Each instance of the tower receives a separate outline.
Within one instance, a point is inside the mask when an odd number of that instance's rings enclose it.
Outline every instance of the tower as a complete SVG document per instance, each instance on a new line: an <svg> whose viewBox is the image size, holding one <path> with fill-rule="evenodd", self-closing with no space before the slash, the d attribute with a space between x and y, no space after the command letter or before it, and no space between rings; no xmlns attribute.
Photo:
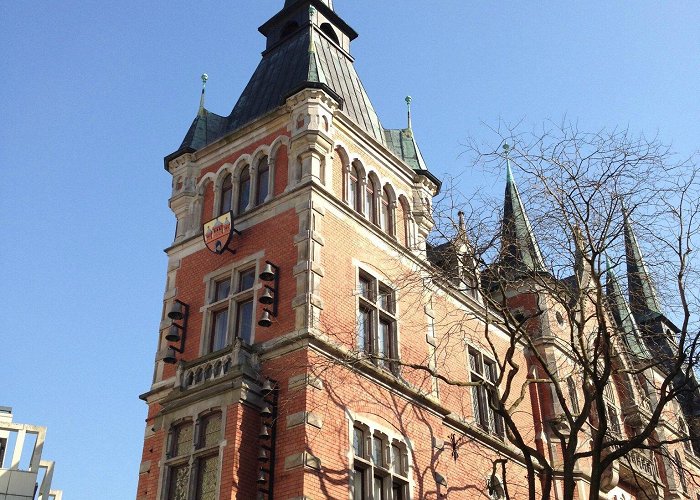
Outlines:
<svg viewBox="0 0 700 500"><path fill-rule="evenodd" d="M340 496L349 492L347 466L329 446L338 442L346 455L356 431L378 439L375 449L397 464L395 469L383 470L379 487L409 496L408 443L366 419L351 425L346 412L358 411L346 403L363 390L358 386L340 397L324 373L355 351L363 371L398 384L390 358L398 357L397 303L383 264L404 259L416 263L426 255L425 239L431 227L430 202L441 185L427 168L410 129L384 129L355 70L350 46L357 33L336 13L330 0L286 0L282 9L258 29L267 39L262 59L229 116L221 116L201 107L179 148L165 158L165 169L174 177L170 206L177 221L175 237L169 249L164 305L152 386L141 398L149 405L137 497L142 500L181 498L315 498L322 487ZM378 487L364 454L356 466L366 472L357 488ZM325 479L318 476L322 467L338 471ZM332 405L332 411L319 411L319 405ZM357 313L363 320L358 332Z"/></svg>

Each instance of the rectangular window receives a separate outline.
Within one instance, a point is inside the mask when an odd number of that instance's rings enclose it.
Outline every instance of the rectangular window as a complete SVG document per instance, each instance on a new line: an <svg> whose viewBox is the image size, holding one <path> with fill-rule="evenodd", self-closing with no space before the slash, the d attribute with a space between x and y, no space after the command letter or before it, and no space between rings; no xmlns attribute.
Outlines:
<svg viewBox="0 0 700 500"><path fill-rule="evenodd" d="M217 484L217 479L219 456L216 455L197 458L197 478L195 491L196 495L196 500L217 500L218 497L216 488Z"/></svg>
<svg viewBox="0 0 700 500"><path fill-rule="evenodd" d="M171 466L169 471L170 477L168 487L168 493L167 500L188 500L189 468L188 464L179 464L181 465Z"/></svg>
<svg viewBox="0 0 700 500"><path fill-rule="evenodd" d="M231 343L232 337L238 337L247 343L252 343L253 331L253 316L254 312L253 289L256 278L256 267L244 269L222 279L218 279L213 282L211 289L208 342L206 347L208 352L213 352L224 348Z"/></svg>
<svg viewBox="0 0 700 500"><path fill-rule="evenodd" d="M222 416L220 412L214 412L199 419L196 426L190 421L176 425L170 431L168 438L166 461L167 472L166 495L166 500L188 500L192 498L199 500L216 500L218 496L217 485L219 465L219 448L222 437ZM189 493L194 492L194 497Z"/></svg>
<svg viewBox="0 0 700 500"><path fill-rule="evenodd" d="M368 354L377 365L383 368L397 372L397 360L399 353L397 341L395 310L395 295L393 290L367 274L360 272L358 287L358 306L357 347L358 351Z"/></svg>
<svg viewBox="0 0 700 500"><path fill-rule="evenodd" d="M494 407L498 402L498 392L496 387L497 377L497 368L495 362L485 357L482 353L475 349L470 348L468 353L470 372L470 381L480 384L472 386L472 403L474 418L476 422L482 429L499 437L503 438L504 431L502 418L494 412Z"/></svg>

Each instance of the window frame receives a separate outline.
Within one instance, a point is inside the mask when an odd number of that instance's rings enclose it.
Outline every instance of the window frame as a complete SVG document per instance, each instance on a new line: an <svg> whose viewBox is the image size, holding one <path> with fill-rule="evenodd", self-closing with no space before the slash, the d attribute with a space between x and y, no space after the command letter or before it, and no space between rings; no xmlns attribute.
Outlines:
<svg viewBox="0 0 700 500"><path fill-rule="evenodd" d="M237 193L235 206L237 215L244 213L251 208L251 198L252 178L251 167L249 164L245 164L239 171L237 181ZM245 206L241 204L245 202Z"/></svg>
<svg viewBox="0 0 700 500"><path fill-rule="evenodd" d="M271 173L271 168L268 156L262 156L258 162L255 175L255 195L254 206L258 206L264 203L270 199L272 190L271 181L272 176ZM262 183L261 181L262 173L266 173L266 177ZM261 190L264 186L264 192Z"/></svg>
<svg viewBox="0 0 700 500"><path fill-rule="evenodd" d="M486 355L479 349L468 345L467 352L470 382L481 382L481 385L474 385L471 389L472 414L476 424L484 431L502 440L505 439L505 429L502 417L491 407L490 400L498 394L497 382L498 378L498 365L492 358ZM471 363L473 358L476 363Z"/></svg>
<svg viewBox="0 0 700 500"><path fill-rule="evenodd" d="M395 237L395 204L393 200L393 197L386 184L382 189L379 197L379 226L386 234L392 237Z"/></svg>
<svg viewBox="0 0 700 500"><path fill-rule="evenodd" d="M233 344L235 338L239 338L247 344L252 344L255 336L255 326L254 322L255 308L255 296L258 285L257 280L257 262L247 262L225 273L219 274L208 280L207 303L204 309L205 318L202 351L203 355L218 351L226 348ZM249 331L245 337L241 333L241 313L244 305L250 305L249 319ZM216 339L217 317L225 314L225 322L223 338L220 345L214 343ZM229 293L221 298L217 296L219 286L225 283ZM244 286L243 279L249 279L249 286Z"/></svg>
<svg viewBox="0 0 700 500"><path fill-rule="evenodd" d="M231 211L233 207L233 189L234 185L233 181L233 177L231 173L227 172L222 179L219 191L218 205L217 208L216 215L219 216Z"/></svg>
<svg viewBox="0 0 700 500"><path fill-rule="evenodd" d="M362 180L363 176L358 166L351 162L347 171L345 186L345 201L355 212L362 213L362 203L363 199L362 190Z"/></svg>
<svg viewBox="0 0 700 500"><path fill-rule="evenodd" d="M374 364L393 373L398 376L398 361L400 352L398 342L397 314L396 307L397 303L395 290L363 270L359 270L358 275L357 321L357 346L359 351L371 357Z"/></svg>
<svg viewBox="0 0 700 500"><path fill-rule="evenodd" d="M202 464L211 459L216 459L215 472L216 477L215 486L215 492L217 498L221 475L221 446L224 440L224 421L223 412L217 408L200 414L196 419L188 418L179 420L170 425L165 450L163 489L161 499L166 500L172 500L174 492L172 491L174 474L177 470L187 470L187 476L185 490L186 498L193 498L200 500L202 492L200 488L202 477ZM191 427L192 433L189 448L174 456L174 448L177 444L177 434L184 426ZM218 420L218 435L211 444L203 443L203 429L205 422Z"/></svg>

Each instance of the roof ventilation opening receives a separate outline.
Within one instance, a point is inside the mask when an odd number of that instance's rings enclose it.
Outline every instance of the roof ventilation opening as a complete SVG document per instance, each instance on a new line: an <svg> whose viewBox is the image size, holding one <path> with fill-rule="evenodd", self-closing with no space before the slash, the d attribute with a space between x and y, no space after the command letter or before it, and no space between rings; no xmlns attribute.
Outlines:
<svg viewBox="0 0 700 500"><path fill-rule="evenodd" d="M330 24L326 22L327 23L322 23L320 26L320 30L325 34L334 42L340 46L340 42L338 37L335 31Z"/></svg>
<svg viewBox="0 0 700 500"><path fill-rule="evenodd" d="M299 24L295 21L289 21L284 27L281 32L280 39L281 40L285 38L293 33L299 28Z"/></svg>

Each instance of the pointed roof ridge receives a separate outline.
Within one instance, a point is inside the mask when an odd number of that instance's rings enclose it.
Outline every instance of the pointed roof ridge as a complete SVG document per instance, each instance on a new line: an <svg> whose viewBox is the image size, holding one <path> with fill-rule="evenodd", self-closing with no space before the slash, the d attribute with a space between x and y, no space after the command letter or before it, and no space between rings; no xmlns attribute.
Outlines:
<svg viewBox="0 0 700 500"><path fill-rule="evenodd" d="M606 253L606 294L616 323L622 331L626 345L637 358L646 359L650 358L651 356L643 339L631 309L623 294L618 280L608 255Z"/></svg>
<svg viewBox="0 0 700 500"><path fill-rule="evenodd" d="M546 272L544 261L519 193L513 174L508 155L510 148L506 143L504 149L506 157L506 183L502 229L501 255L504 260L513 260L513 267L521 271L536 272Z"/></svg>
<svg viewBox="0 0 700 500"><path fill-rule="evenodd" d="M628 211L623 206L623 222L629 299L630 305L633 311L641 316L647 316L650 312L654 315L663 315L661 306L654 286L644 260L635 234L631 225Z"/></svg>

